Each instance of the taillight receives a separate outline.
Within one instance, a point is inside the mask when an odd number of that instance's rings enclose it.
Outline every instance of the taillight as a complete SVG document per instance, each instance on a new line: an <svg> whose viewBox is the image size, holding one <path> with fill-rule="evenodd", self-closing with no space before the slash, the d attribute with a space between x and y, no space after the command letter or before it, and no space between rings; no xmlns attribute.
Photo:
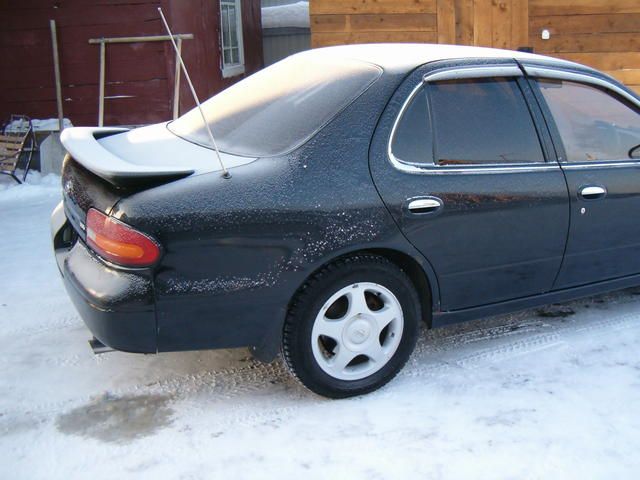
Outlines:
<svg viewBox="0 0 640 480"><path fill-rule="evenodd" d="M87 212L86 231L87 244L97 253L107 260L123 266L140 267L152 265L160 258L160 247L153 239L120 221L92 208Z"/></svg>

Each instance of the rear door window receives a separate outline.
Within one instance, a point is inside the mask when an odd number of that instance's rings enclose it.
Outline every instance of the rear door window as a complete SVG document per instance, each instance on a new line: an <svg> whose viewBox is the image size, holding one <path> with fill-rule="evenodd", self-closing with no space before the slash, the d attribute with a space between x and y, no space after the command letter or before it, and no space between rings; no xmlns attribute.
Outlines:
<svg viewBox="0 0 640 480"><path fill-rule="evenodd" d="M421 164L433 164L433 140L432 131L429 118L425 88L421 86L414 91L407 104L400 116L396 126L391 145L391 150L394 156L399 160L406 163Z"/></svg>
<svg viewBox="0 0 640 480"><path fill-rule="evenodd" d="M617 160L640 158L640 152L637 147L640 143L640 112L638 108L620 97L600 88L570 81L545 79L540 79L537 83L556 124L565 150L566 160L570 162L583 162Z"/></svg>
<svg viewBox="0 0 640 480"><path fill-rule="evenodd" d="M428 88L434 132L436 163L442 165L507 164L544 162L544 157L531 114L516 79L495 77L491 78L449 80L430 83Z"/></svg>

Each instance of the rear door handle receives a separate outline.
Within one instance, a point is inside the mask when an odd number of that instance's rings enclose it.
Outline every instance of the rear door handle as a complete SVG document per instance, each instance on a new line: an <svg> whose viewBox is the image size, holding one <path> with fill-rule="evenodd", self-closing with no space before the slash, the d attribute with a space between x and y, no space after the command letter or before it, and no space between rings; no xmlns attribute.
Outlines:
<svg viewBox="0 0 640 480"><path fill-rule="evenodd" d="M410 200L407 207L410 212L416 214L422 214L433 213L439 211L443 206L443 201L436 197L429 197L427 198L421 198Z"/></svg>
<svg viewBox="0 0 640 480"><path fill-rule="evenodd" d="M579 189L579 195L583 198L587 200L592 200L602 198L606 195L607 191L604 187L593 185L585 186Z"/></svg>

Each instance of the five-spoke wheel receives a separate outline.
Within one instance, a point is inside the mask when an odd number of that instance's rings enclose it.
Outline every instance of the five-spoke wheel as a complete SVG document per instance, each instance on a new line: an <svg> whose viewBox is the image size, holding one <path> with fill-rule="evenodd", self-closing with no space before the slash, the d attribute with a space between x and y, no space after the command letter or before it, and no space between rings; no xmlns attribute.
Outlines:
<svg viewBox="0 0 640 480"><path fill-rule="evenodd" d="M345 380L354 380L364 378L381 369L396 351L402 338L403 322L403 315L400 303L392 292L384 286L368 282L352 284L342 288L329 298L317 314L312 331L311 346L315 359L323 371L335 378Z"/></svg>
<svg viewBox="0 0 640 480"><path fill-rule="evenodd" d="M360 255L342 259L322 269L310 279L295 299L285 323L283 342L284 357L291 370L308 388L322 395L337 398L361 394L377 389L394 377L410 356L416 342L420 313L420 307L413 283L403 271L385 258L373 255Z"/></svg>

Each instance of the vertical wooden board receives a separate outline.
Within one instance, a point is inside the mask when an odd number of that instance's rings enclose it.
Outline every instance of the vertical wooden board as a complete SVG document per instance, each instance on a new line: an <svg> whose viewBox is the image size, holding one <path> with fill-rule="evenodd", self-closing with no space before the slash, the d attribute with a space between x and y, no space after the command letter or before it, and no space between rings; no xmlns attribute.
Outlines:
<svg viewBox="0 0 640 480"><path fill-rule="evenodd" d="M515 49L529 46L529 0L512 0L511 17L512 27L511 38L511 44L510 48Z"/></svg>
<svg viewBox="0 0 640 480"><path fill-rule="evenodd" d="M474 0L474 40L473 44L477 46L492 46L492 0Z"/></svg>
<svg viewBox="0 0 640 480"><path fill-rule="evenodd" d="M445 44L455 44L456 38L455 8L453 0L437 0L437 34L438 43Z"/></svg>
<svg viewBox="0 0 640 480"><path fill-rule="evenodd" d="M474 0L455 0L454 6L455 10L456 38L456 44L463 45L474 45Z"/></svg>
<svg viewBox="0 0 640 480"><path fill-rule="evenodd" d="M492 21L491 34L492 38L491 42L491 46L497 48L506 49L511 48L511 0L492 0L491 10L492 16Z"/></svg>

